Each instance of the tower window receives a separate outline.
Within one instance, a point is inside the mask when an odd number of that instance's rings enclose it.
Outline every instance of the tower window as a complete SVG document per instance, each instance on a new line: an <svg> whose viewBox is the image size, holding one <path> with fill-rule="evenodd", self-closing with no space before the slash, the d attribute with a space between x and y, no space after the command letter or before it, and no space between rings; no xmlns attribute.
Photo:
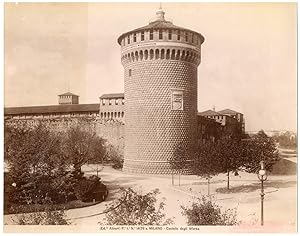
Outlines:
<svg viewBox="0 0 300 236"><path fill-rule="evenodd" d="M150 32L150 40L153 40L153 29L151 29Z"/></svg>
<svg viewBox="0 0 300 236"><path fill-rule="evenodd" d="M136 42L136 33L134 33L133 38L133 42Z"/></svg>
<svg viewBox="0 0 300 236"><path fill-rule="evenodd" d="M141 41L144 41L144 31L142 31L141 34Z"/></svg>
<svg viewBox="0 0 300 236"><path fill-rule="evenodd" d="M185 41L188 42L188 34L189 33L185 32Z"/></svg>
<svg viewBox="0 0 300 236"><path fill-rule="evenodd" d="M130 44L130 37L128 35L127 39L127 43Z"/></svg>
<svg viewBox="0 0 300 236"><path fill-rule="evenodd" d="M104 107L105 103L105 99L102 99L102 104Z"/></svg>
<svg viewBox="0 0 300 236"><path fill-rule="evenodd" d="M129 76L132 76L132 69L129 69L128 74L129 72Z"/></svg>
<svg viewBox="0 0 300 236"><path fill-rule="evenodd" d="M168 32L168 39L171 40L172 38L172 31L170 29Z"/></svg>
<svg viewBox="0 0 300 236"><path fill-rule="evenodd" d="M118 99L115 99L115 105L118 105Z"/></svg>
<svg viewBox="0 0 300 236"><path fill-rule="evenodd" d="M109 101L109 105L113 104L112 103L110 98Z"/></svg>
<svg viewBox="0 0 300 236"><path fill-rule="evenodd" d="M194 43L194 35L193 34L191 35L192 43Z"/></svg>
<svg viewBox="0 0 300 236"><path fill-rule="evenodd" d="M162 30L159 30L159 39L162 39L163 37Z"/></svg>
<svg viewBox="0 0 300 236"><path fill-rule="evenodd" d="M180 31L178 29L177 34L177 40L180 40Z"/></svg>

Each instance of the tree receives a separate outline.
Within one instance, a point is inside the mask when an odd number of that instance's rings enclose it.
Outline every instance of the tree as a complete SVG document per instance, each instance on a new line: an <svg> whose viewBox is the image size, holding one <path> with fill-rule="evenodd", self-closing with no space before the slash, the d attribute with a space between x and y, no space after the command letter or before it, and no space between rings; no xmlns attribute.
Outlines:
<svg viewBox="0 0 300 236"><path fill-rule="evenodd" d="M284 148L289 148L293 149L297 148L297 137L294 133L286 131L287 132L283 133L273 136L274 140L279 143L279 147Z"/></svg>
<svg viewBox="0 0 300 236"><path fill-rule="evenodd" d="M74 170L72 172L74 178L79 180L84 176L80 168L89 161L101 160L103 157L105 152L103 147L104 145L104 140L98 137L97 137L95 133L91 133L80 128L80 126L76 126L71 128L67 131L64 143L64 154L69 163L73 165Z"/></svg>
<svg viewBox="0 0 300 236"><path fill-rule="evenodd" d="M206 178L208 182L208 195L210 195L210 179L215 175L219 174L221 170L220 171L220 166L218 162L219 152L218 154L217 144L214 142L207 142L204 144L198 145L197 152L194 161L194 165L192 165L192 172L198 176Z"/></svg>
<svg viewBox="0 0 300 236"><path fill-rule="evenodd" d="M263 159L265 166L266 170L271 171L275 163L280 160L278 153L278 151L274 139L266 135L264 131L260 131L250 139L246 140L243 141L243 151L242 149L244 159L242 164L242 168L246 171L250 173L256 173L259 169L260 168L259 164Z"/></svg>
<svg viewBox="0 0 300 236"><path fill-rule="evenodd" d="M239 223L237 220L236 214L236 210L234 209L228 209L222 212L220 206L214 203L210 200L207 200L204 196L201 198L197 198L197 201L193 202L191 206L181 206L183 215L186 216L188 225L194 226L199 225L238 225Z"/></svg>
<svg viewBox="0 0 300 236"><path fill-rule="evenodd" d="M60 139L53 133L52 133L41 124L36 127L30 128L6 127L5 144L5 157L9 170L9 175L15 186L11 194L11 201L19 203L39 203L43 199L47 197L52 199L52 201L58 201L64 197L60 194L62 181L61 180L66 174L66 165L63 160L60 147L61 143Z"/></svg>
<svg viewBox="0 0 300 236"><path fill-rule="evenodd" d="M121 198L115 201L106 209L106 213L105 217L104 222L100 222L101 224L112 225L168 225L173 223L172 219L165 219L165 215L163 212L165 204L164 202L157 203L157 196L159 193L158 189L153 190L145 194L135 192L132 188L123 191Z"/></svg>
<svg viewBox="0 0 300 236"><path fill-rule="evenodd" d="M106 150L105 155L105 160L111 162L113 168L118 169L122 168L123 166L124 159L122 155L116 146L113 145L108 143L105 147Z"/></svg>
<svg viewBox="0 0 300 236"><path fill-rule="evenodd" d="M234 172L235 174L239 170L242 165L243 161L243 156L241 142L240 140L232 138L233 137L222 137L216 144L216 149L217 157L218 161L216 162L218 166L218 170L222 173L227 173L227 189L231 188L230 187L229 183L230 179L230 172Z"/></svg>
<svg viewBox="0 0 300 236"><path fill-rule="evenodd" d="M178 143L180 144L175 145L173 154L172 159L169 160L170 165L172 170L178 173L179 175L179 187L180 185L180 176L183 172L185 170L189 168L188 161L187 148L183 143L183 142Z"/></svg>

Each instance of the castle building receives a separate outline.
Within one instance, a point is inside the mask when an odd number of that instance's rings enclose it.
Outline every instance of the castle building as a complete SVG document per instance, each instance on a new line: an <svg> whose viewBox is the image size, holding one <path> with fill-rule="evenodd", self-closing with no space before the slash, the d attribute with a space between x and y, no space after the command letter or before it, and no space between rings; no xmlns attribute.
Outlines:
<svg viewBox="0 0 300 236"><path fill-rule="evenodd" d="M103 94L100 98L100 118L106 120L112 119L122 121L124 121L124 114L125 106L124 93L115 93L113 94Z"/></svg>
<svg viewBox="0 0 300 236"><path fill-rule="evenodd" d="M59 100L59 104L79 104L79 96L69 92L63 94L59 95L58 94Z"/></svg>
<svg viewBox="0 0 300 236"><path fill-rule="evenodd" d="M243 114L239 112L234 111L230 109L225 109L217 112L213 110L209 110L197 113L199 114L197 115L203 116L207 118L212 119L219 123L227 129L237 129L241 134L245 134L245 122Z"/></svg>
<svg viewBox="0 0 300 236"><path fill-rule="evenodd" d="M197 89L197 69L201 59L201 45L204 41L204 37L199 33L191 30L176 26L171 22L165 19L163 10L159 9L156 14L156 19L145 26L122 34L118 39L121 49L121 61L124 68L125 96L126 105L125 110L125 142L124 171L139 173L153 173L166 174L172 172L170 164L177 145L182 144L187 150L186 157L189 161L195 150L197 131Z"/></svg>
<svg viewBox="0 0 300 236"><path fill-rule="evenodd" d="M243 133L245 133L245 119L243 114L230 109L225 109L218 112L220 113L220 114L229 116L234 118L240 123L241 127L242 134Z"/></svg>
<svg viewBox="0 0 300 236"><path fill-rule="evenodd" d="M4 111L5 125L21 126L26 125L33 127L42 122L50 129L54 131L64 131L73 126L77 125L102 137L119 150L124 157L124 165L123 170L134 173L172 174L170 162L178 145L183 145L186 150L186 159L190 161L196 150L196 145L218 139L224 135L230 135L234 133L244 131L245 125L243 114L229 109L222 110L218 112L210 110L197 113L197 68L201 60L201 45L204 41L204 36L194 31L176 26L171 22L165 19L163 10L159 9L156 14L156 19L145 26L122 34L118 39L121 49L121 60L124 70L125 93L119 93L103 94L99 99L99 103L91 104L79 104L79 96L69 92L58 95L58 105L18 107L6 107Z"/></svg>

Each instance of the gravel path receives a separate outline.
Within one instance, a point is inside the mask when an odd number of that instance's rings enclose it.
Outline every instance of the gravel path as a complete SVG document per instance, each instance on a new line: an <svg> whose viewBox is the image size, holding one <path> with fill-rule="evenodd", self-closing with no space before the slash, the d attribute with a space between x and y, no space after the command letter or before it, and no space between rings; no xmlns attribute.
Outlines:
<svg viewBox="0 0 300 236"><path fill-rule="evenodd" d="M68 219L81 230L86 231L92 231L97 230L101 227L98 222L102 220L104 216L102 213L110 202L119 197L121 192L120 187L131 187L138 191L147 192L156 188L160 190L159 200L165 199L166 204L165 211L168 218L174 218L175 225L186 225L185 219L181 214L180 205L188 205L198 196L207 195L207 183L205 179L201 179L195 176L183 176L181 179L181 186L178 186L178 176L175 177L175 186L171 186L171 176L137 175L130 174L115 170L109 167L105 167L100 173L102 180L108 186L110 193L106 201L99 204L83 208L67 210L66 213ZM230 176L231 180L230 184L231 189L229 194L226 190L226 175L220 175L211 179L210 192L217 204L224 208L237 208L238 219L242 221L241 227L246 226L245 231L253 231L255 227L259 227L260 219L260 185L255 174L242 173L240 176ZM272 231L296 231L297 201L296 176L269 176L268 180L265 184L266 188L265 205L265 229ZM5 224L12 224L11 219L12 215L5 215L4 220ZM85 168L86 174L95 174L89 167Z"/></svg>

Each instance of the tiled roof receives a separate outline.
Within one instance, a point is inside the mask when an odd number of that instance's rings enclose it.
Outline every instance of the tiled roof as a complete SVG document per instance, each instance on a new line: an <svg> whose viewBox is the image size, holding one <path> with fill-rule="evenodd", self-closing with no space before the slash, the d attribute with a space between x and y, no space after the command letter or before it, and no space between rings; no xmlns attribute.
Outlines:
<svg viewBox="0 0 300 236"><path fill-rule="evenodd" d="M218 113L224 114L228 114L233 115L241 112L237 112L233 110L229 109L225 109L217 112L220 112Z"/></svg>
<svg viewBox="0 0 300 236"><path fill-rule="evenodd" d="M100 99L115 98L124 98L124 93L112 93L110 94L103 94L100 98Z"/></svg>
<svg viewBox="0 0 300 236"><path fill-rule="evenodd" d="M204 42L204 38L200 33L181 27L174 25L172 22L164 20L158 20L151 22L147 25L143 27L138 28L125 33L121 35L118 39L118 42L121 46L121 39L127 35L133 33L133 32L137 32L145 30L156 29L176 29L188 31L196 34L200 36L201 38L202 43Z"/></svg>
<svg viewBox="0 0 300 236"><path fill-rule="evenodd" d="M58 95L59 96L75 96L79 97L79 96L69 92L66 93Z"/></svg>
<svg viewBox="0 0 300 236"><path fill-rule="evenodd" d="M9 115L28 114L40 114L55 113L59 113L80 112L98 112L99 110L99 104L71 104L67 105L59 105L39 106L18 107L10 107L4 108L4 115Z"/></svg>
<svg viewBox="0 0 300 236"><path fill-rule="evenodd" d="M208 116L221 115L221 114L212 110L206 110L208 111L200 112L197 114L203 116Z"/></svg>

